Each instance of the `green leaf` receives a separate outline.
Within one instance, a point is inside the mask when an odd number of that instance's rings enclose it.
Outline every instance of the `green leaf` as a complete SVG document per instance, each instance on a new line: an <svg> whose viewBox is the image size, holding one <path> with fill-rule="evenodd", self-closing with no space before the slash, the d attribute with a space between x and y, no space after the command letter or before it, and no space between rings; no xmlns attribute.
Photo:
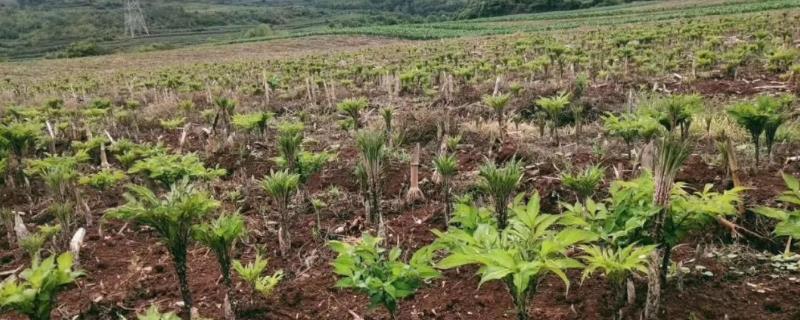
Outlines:
<svg viewBox="0 0 800 320"><path fill-rule="evenodd" d="M800 180L789 174L784 173L783 176L785 183L789 189L796 192L800 192Z"/></svg>
<svg viewBox="0 0 800 320"><path fill-rule="evenodd" d="M482 268L480 272L481 274L481 278L479 286L488 281L501 279L512 273L512 270L509 269L502 266L496 265L489 265Z"/></svg>
<svg viewBox="0 0 800 320"><path fill-rule="evenodd" d="M783 221L787 220L789 216L789 213L785 211L779 209L767 207L760 207L752 210L757 213L766 217L778 220Z"/></svg>
<svg viewBox="0 0 800 320"><path fill-rule="evenodd" d="M475 258L465 254L453 253L442 260L436 265L438 268L445 269L449 269L459 267L465 265L476 263L477 261Z"/></svg>

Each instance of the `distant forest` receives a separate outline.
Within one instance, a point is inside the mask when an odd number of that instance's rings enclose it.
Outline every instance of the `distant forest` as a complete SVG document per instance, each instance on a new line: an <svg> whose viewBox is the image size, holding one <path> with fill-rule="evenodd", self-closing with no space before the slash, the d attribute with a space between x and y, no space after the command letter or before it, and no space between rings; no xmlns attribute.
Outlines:
<svg viewBox="0 0 800 320"><path fill-rule="evenodd" d="M440 15L455 19L465 19L512 14L560 10L569 10L595 6L620 4L632 1L626 0L345 0L304 0L309 6L324 8L360 10L376 10L396 12L419 16Z"/></svg>

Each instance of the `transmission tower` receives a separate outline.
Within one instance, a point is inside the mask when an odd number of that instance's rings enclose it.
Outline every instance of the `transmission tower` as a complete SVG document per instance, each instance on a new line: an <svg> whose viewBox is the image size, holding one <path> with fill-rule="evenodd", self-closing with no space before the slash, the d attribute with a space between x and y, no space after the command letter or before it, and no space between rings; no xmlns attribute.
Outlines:
<svg viewBox="0 0 800 320"><path fill-rule="evenodd" d="M130 35L132 39L138 34L145 34L149 35L149 31L147 27L139 1L140 0L125 0L125 33Z"/></svg>

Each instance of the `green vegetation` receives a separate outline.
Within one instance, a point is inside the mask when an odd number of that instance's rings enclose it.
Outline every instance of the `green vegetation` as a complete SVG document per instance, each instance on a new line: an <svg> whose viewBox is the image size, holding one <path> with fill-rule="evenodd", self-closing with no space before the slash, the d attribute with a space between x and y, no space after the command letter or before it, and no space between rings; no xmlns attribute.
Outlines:
<svg viewBox="0 0 800 320"><path fill-rule="evenodd" d="M201 244L210 248L214 253L218 261L224 284L231 290L233 289L233 283L231 277L231 252L236 241L243 237L247 233L244 220L239 214L223 214L211 222L194 227L193 232L193 238Z"/></svg>
<svg viewBox="0 0 800 320"><path fill-rule="evenodd" d="M193 301L189 288L187 262L187 251L191 243L193 226L201 222L214 210L220 205L218 201L212 199L207 193L190 184L189 180L185 179L173 184L169 193L162 197L158 196L146 187L134 185L128 186L129 192L124 195L128 203L111 210L105 215L109 219L119 219L131 221L151 227L157 232L172 258L174 266L180 285L180 290L184 305L184 314L190 318Z"/></svg>
<svg viewBox="0 0 800 320"><path fill-rule="evenodd" d="M760 165L760 158L761 134L765 135L768 156L772 156L772 149L777 131L782 124L788 120L794 98L791 96L788 95L777 98L766 96L761 96L757 98L755 102L744 102L736 104L728 109L728 113L736 122L750 133L755 149L755 156L756 166Z"/></svg>
<svg viewBox="0 0 800 320"><path fill-rule="evenodd" d="M429 264L433 253L430 247L423 248L414 253L407 264L401 260L402 251L396 247L388 251L380 246L382 239L365 234L356 243L352 244L339 241L329 241L328 246L337 254L337 258L332 264L334 272L340 277L335 286L339 288L351 288L356 289L368 295L371 307L383 306L389 313L392 319L396 319L399 301L414 295L416 291L425 281L438 277L439 273Z"/></svg>
<svg viewBox="0 0 800 320"><path fill-rule="evenodd" d="M800 238L800 210L790 210L778 208L765 207L761 207L754 210L759 214L779 221L775 226L774 233L779 236L784 236L788 237L785 253L786 256L790 254L792 239L796 239ZM783 178L788 189L780 195L777 199L790 207L800 208L800 182L797 178L784 173Z"/></svg>
<svg viewBox="0 0 800 320"><path fill-rule="evenodd" d="M76 257L87 249L80 262L93 275L60 297L59 318L133 318L145 306L156 305L141 318L174 318L169 309L183 307L182 318L204 316L219 318L378 318L411 316L502 318L510 304L479 304L482 295L493 299L508 293L518 319L573 312L571 299L591 294L607 300L595 309L605 318L695 318L697 292L736 296L762 304L767 297L750 284L790 291L797 258L791 254L798 231L798 115L793 94L800 57L793 48L800 33L795 1L652 1L580 10L413 24L334 28L340 21L322 21L288 30L290 23L244 23L231 41L255 41L312 34L379 34L391 27L393 37L434 38L503 34L494 36L418 42L356 37L318 37L308 45L290 40L258 45L211 46L153 54L0 64L0 99L0 146L2 239L4 287L21 286L20 270L69 249ZM232 1L210 3L201 0L185 4L190 15L209 13L232 18L281 4L281 11L318 4L321 14L353 9L352 17L377 13L342 7L352 5L416 15L394 0L345 2L312 0L297 4ZM762 311L733 303L701 310L704 317L740 316L758 318ZM774 160L754 173L741 174L738 161L751 166L751 142ZM508 1L480 9L483 13L536 10L537 1ZM180 286L170 293L153 284L164 279L163 261L171 259ZM453 296L437 294L464 287L464 274L478 271L479 293ZM791 301L772 299L768 312L775 317L792 317ZM369 301L331 298L332 278L339 288L368 296ZM90 309L77 305L94 287L105 291ZM780 166L787 189L776 201L761 195L780 192L775 179ZM0 318L25 316L25 310L4 302ZM458 5L461 1L421 1L406 2L420 7ZM50 5L27 2L23 11L47 11ZM187 278L198 272L211 282L199 287ZM81 10L90 5L80 0L60 9ZM450 19L429 7L428 20ZM417 310L405 310L403 301L413 296ZM92 222L102 212L115 221ZM116 0L91 5L115 8ZM267 273L268 264L286 269ZM146 10L172 2L146 4ZM204 296L193 304L191 292ZM185 303L173 303L179 293Z"/></svg>
<svg viewBox="0 0 800 320"><path fill-rule="evenodd" d="M605 175L603 168L596 166L590 166L581 171L566 171L561 173L561 178L563 185L574 192L580 201L581 200L591 197L602 182Z"/></svg>
<svg viewBox="0 0 800 320"><path fill-rule="evenodd" d="M290 214L289 209L291 198L297 190L299 186L300 175L283 171L271 172L269 176L265 177L261 184L262 188L278 205L280 218L279 221L279 242L282 255L287 255L288 251L291 247L291 233L289 229L289 218Z"/></svg>
<svg viewBox="0 0 800 320"><path fill-rule="evenodd" d="M368 210L367 215L369 224L383 227L383 217L381 213L381 192L383 167L387 152L385 148L385 138L382 133L362 130L356 133L356 140L360 153L360 161L356 169L363 172L362 176L367 192Z"/></svg>
<svg viewBox="0 0 800 320"><path fill-rule="evenodd" d="M47 56L56 57L78 57L121 51L152 51L208 42L254 41L327 34L355 34L385 36L412 39L429 39L567 29L573 29L585 24L608 25L669 20L793 8L799 6L795 1L787 0L685 3L678 5L663 5L657 1L623 4L628 0L612 1L459 0L438 1L422 0L345 1L313 0L287 5L279 1L269 1L256 4L245 0L235 0L222 3L207 0L184 4L173 0L144 4L143 11L152 34L158 36L130 39L124 33L124 3L120 0L110 0L95 4L77 3L65 6L53 0L22 7L0 7L0 39L9 44L0 49L0 56L15 59ZM790 51L776 51L772 60L776 71L791 67L784 62L797 54ZM744 56L728 56L728 61L743 61ZM583 10L545 12L572 9Z"/></svg>
<svg viewBox="0 0 800 320"><path fill-rule="evenodd" d="M500 229L505 229L508 225L508 204L520 183L524 172L522 165L519 161L513 160L502 167L498 167L494 162L487 163L480 167L479 173L480 179L479 186L486 195L491 198L494 204L494 211L497 217L497 222Z"/></svg>
<svg viewBox="0 0 800 320"><path fill-rule="evenodd" d="M499 220L481 221L474 230L452 227L445 233L437 232L437 241L450 253L435 265L440 268L448 269L471 264L480 266L478 273L481 277L481 284L490 281L500 281L506 285L516 308L517 319L524 320L529 319L528 303L535 293L539 279L548 273L556 274L569 289L570 281L565 273L567 269L583 268L582 264L577 260L567 257L566 252L572 245L593 240L596 236L590 232L577 229L566 229L557 231L550 227L558 222L559 216L540 213L540 198L536 193L527 204L522 203L521 198L517 198L512 208L514 215L502 228Z"/></svg>
<svg viewBox="0 0 800 320"><path fill-rule="evenodd" d="M20 275L20 280L13 276L0 283L0 311L7 310L14 310L26 316L32 320L51 320L51 312L55 306L58 293L84 274L73 270L73 256L69 253L63 253L57 257L52 256L41 261L38 256L33 259L30 268L25 269Z"/></svg>
<svg viewBox="0 0 800 320"><path fill-rule="evenodd" d="M272 276L261 276L268 266L268 261L264 259L259 255L256 255L255 260L243 266L240 260L234 260L233 265L234 269L243 280L252 287L254 291L265 297L269 297L282 279L283 279L284 275L282 270L276 271Z"/></svg>

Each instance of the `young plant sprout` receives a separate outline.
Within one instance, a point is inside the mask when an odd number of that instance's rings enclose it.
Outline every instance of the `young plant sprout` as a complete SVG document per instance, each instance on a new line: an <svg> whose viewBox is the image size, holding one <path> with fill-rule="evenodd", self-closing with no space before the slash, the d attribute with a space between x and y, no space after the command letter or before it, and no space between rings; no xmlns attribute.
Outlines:
<svg viewBox="0 0 800 320"><path fill-rule="evenodd" d="M282 171L273 172L262 180L261 184L264 191L274 199L278 205L280 214L278 235L281 254L286 257L291 246L291 235L289 229L289 206L292 196L298 190L300 175Z"/></svg>
<svg viewBox="0 0 800 320"><path fill-rule="evenodd" d="M231 269L232 261L231 252L234 248L235 242L247 234L244 219L237 213L232 214L223 214L210 223L206 223L194 227L192 233L195 240L201 244L211 249L216 257L224 283L227 288L226 297L224 301L227 303L226 310L232 310L230 303L230 296L234 289L231 274Z"/></svg>
<svg viewBox="0 0 800 320"><path fill-rule="evenodd" d="M359 166L362 170L368 195L368 210L367 221L372 225L382 227L383 218L381 214L380 202L381 196L381 179L386 151L384 147L385 142L385 138L381 133L370 131L359 131L356 136L356 142L361 154L360 159Z"/></svg>
<svg viewBox="0 0 800 320"><path fill-rule="evenodd" d="M5 124L0 124L0 145L5 145L9 152L4 165L8 174L6 181L13 187L21 180L22 166L25 157L34 146L37 141L42 138L42 124L30 121L32 122L13 122Z"/></svg>
<svg viewBox="0 0 800 320"><path fill-rule="evenodd" d="M234 269L237 273L245 282L251 286L254 291L260 294L264 297L270 296L279 283L283 278L284 275L282 270L276 271L272 276L262 276L268 265L268 261L264 259L257 253L255 260L245 265L242 264L240 260L234 260L233 265Z"/></svg>
<svg viewBox="0 0 800 320"><path fill-rule="evenodd" d="M498 167L495 163L490 162L480 167L479 174L480 180L479 185L485 194L492 198L499 229L505 229L508 224L508 203L516 190L523 175L523 170L522 165L518 160L513 160L502 167Z"/></svg>
<svg viewBox="0 0 800 320"><path fill-rule="evenodd" d="M452 210L451 195L451 183L452 179L458 171L458 160L454 155L448 154L444 154L434 159L433 164L434 168L441 178L442 192L442 200L444 203L445 208L444 213L445 221L446 225L449 225Z"/></svg>
<svg viewBox="0 0 800 320"><path fill-rule="evenodd" d="M776 235L789 237L788 238L784 254L788 256L791 251L792 239L800 239L800 181L791 175L784 173L783 178L788 189L779 196L778 200L784 203L788 207L794 207L796 210L767 207L760 207L754 210L758 214L774 219L778 221L773 231Z"/></svg>
<svg viewBox="0 0 800 320"><path fill-rule="evenodd" d="M583 126L583 119L585 111L585 107L582 99L589 85L588 75L585 73L581 73L576 77L572 87L572 101L569 106L570 110L572 112L575 125L575 138L576 144L581 144L581 138Z"/></svg>
<svg viewBox="0 0 800 320"><path fill-rule="evenodd" d="M383 239L364 234L361 238L351 243L340 241L329 241L328 246L337 254L337 258L332 264L334 271L340 278L336 284L336 288L350 288L355 289L369 296L370 307L383 306L389 313L391 319L397 319L398 301L414 295L417 290L426 281L436 278L440 275L430 264L433 252L432 247L425 247L415 252L408 262L401 261L402 251L396 247L388 251L380 245Z"/></svg>
<svg viewBox="0 0 800 320"><path fill-rule="evenodd" d="M24 250L31 259L35 259L41 256L41 252L47 242L49 241L62 231L61 225L41 225L36 232L25 234L27 235L21 235L18 240L20 248Z"/></svg>
<svg viewBox="0 0 800 320"><path fill-rule="evenodd" d="M729 115L741 126L750 133L755 149L755 153L756 167L760 164L761 134L764 133L767 146L767 153L771 160L772 148L778 128L789 119L793 98L787 95L778 98L767 96L760 96L753 102L744 102L733 105L727 110Z"/></svg>
<svg viewBox="0 0 800 320"><path fill-rule="evenodd" d="M266 131L268 121L273 117L273 113L261 112L255 112L257 113L243 114L237 114L233 115L232 122L234 127L247 133L254 133L259 135L263 135Z"/></svg>
<svg viewBox="0 0 800 320"><path fill-rule="evenodd" d="M544 97L536 100L536 104L540 106L544 110L550 125L551 134L554 138L557 145L560 145L560 141L559 137L558 128L561 124L561 117L564 110L570 104L571 94L564 92L554 97Z"/></svg>
<svg viewBox="0 0 800 320"><path fill-rule="evenodd" d="M352 128L357 131L357 130L361 129L361 112L369 106L369 101L365 98L357 98L355 99L346 99L337 104L337 108L340 112L349 117L352 122Z"/></svg>
<svg viewBox="0 0 800 320"><path fill-rule="evenodd" d="M603 180L605 176L604 170L600 167L596 165L588 167L581 171L574 171L566 170L561 173L561 178L563 185L574 192L579 200L582 201L592 196Z"/></svg>
<svg viewBox="0 0 800 320"><path fill-rule="evenodd" d="M501 135L505 135L505 110L509 101L510 101L511 96L506 94L507 95L487 95L483 96L482 100L484 104L494 111L495 115Z"/></svg>
<svg viewBox="0 0 800 320"><path fill-rule="evenodd" d="M151 306L145 313L137 315L137 320L179 320L182 319L173 313L174 312L161 313L156 306Z"/></svg>
<svg viewBox="0 0 800 320"><path fill-rule="evenodd" d="M34 257L31 263L31 267L24 270L20 273L19 279L13 275L9 278L0 283L0 312L12 310L18 312L32 320L51 320L51 313L56 304L58 294L79 277L83 276L82 272L73 270L74 259L70 253L61 253L58 257L54 255L42 260L38 256Z"/></svg>
<svg viewBox="0 0 800 320"><path fill-rule="evenodd" d="M304 140L303 129L304 131L304 125L300 122L282 122L277 125L278 137L278 148L280 153L280 157L275 159L281 166L286 168L290 172L297 172L298 155L302 149L302 144Z"/></svg>
<svg viewBox="0 0 800 320"><path fill-rule="evenodd" d="M222 126L226 134L230 132L230 128L232 119L233 112L237 105L236 101L230 99L225 97L219 97L214 100L214 105L216 108L216 112L213 119L212 126L213 131L216 133L218 126Z"/></svg>
<svg viewBox="0 0 800 320"><path fill-rule="evenodd" d="M648 270L648 257L655 249L655 245L643 246L639 246L632 244L618 249L611 247L604 248L597 245L587 245L581 246L581 250L586 254L581 258L585 261L586 266L582 274L582 281L586 279L596 272L602 273L606 278L612 290L613 302L614 308L621 313L625 303L627 290L626 283L629 278L634 274L647 274Z"/></svg>

